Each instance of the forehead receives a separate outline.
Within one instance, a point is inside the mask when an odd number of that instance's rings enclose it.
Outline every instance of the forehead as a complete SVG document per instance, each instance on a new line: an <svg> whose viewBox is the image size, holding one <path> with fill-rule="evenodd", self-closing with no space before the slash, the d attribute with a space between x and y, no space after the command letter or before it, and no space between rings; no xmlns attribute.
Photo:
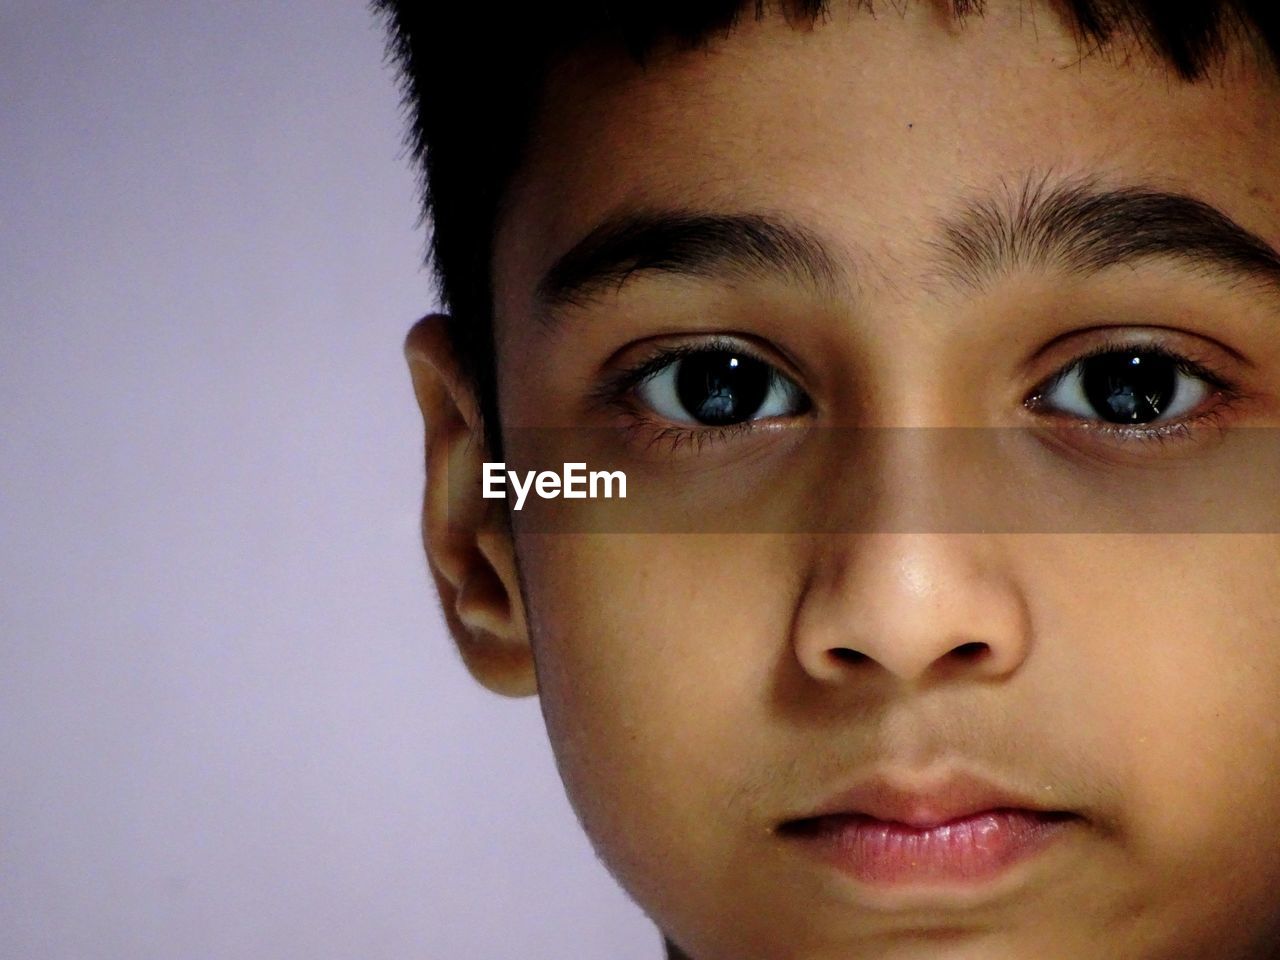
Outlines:
<svg viewBox="0 0 1280 960"><path fill-rule="evenodd" d="M746 17L732 32L695 51L660 51L640 67L619 51L590 51L567 62L551 76L521 170L513 182L495 246L494 281L499 333L506 318L527 315L538 279L558 256L607 218L634 210L779 211L832 239L862 270L903 281L932 226L966 197L988 194L1035 176L1087 177L1189 193L1220 207L1274 246L1280 231L1280 83L1249 46L1237 46L1198 83L1182 82L1168 66L1122 38L1104 53L1081 49L1075 37L1045 6L991 3L987 13L959 24L925 4L873 14L834 5L832 15L810 26L787 23L781 16Z"/></svg>

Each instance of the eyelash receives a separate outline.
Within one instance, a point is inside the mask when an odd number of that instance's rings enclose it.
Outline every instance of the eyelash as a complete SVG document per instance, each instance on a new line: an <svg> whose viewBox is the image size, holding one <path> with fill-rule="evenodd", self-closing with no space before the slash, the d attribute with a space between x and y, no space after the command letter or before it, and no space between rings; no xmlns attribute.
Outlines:
<svg viewBox="0 0 1280 960"><path fill-rule="evenodd" d="M1158 357L1170 361L1177 373L1202 380L1212 388L1215 403L1207 410L1181 419L1153 426L1136 426L1081 419L1068 416L1060 418L1069 420L1068 428L1107 436L1121 443L1165 445L1170 442L1189 439L1193 427L1213 426L1221 427L1228 412L1244 399L1238 384L1216 370L1205 359L1194 359L1156 343L1137 343L1116 338L1109 339L1073 358L1057 372L1041 383L1023 403L1027 409L1037 412L1045 394L1052 390L1073 370L1091 359L1113 353L1136 352L1148 357ZM1054 416L1054 411L1046 411L1046 416Z"/></svg>
<svg viewBox="0 0 1280 960"><path fill-rule="evenodd" d="M633 391L643 382L682 358L703 353L729 351L750 357L777 371L777 365L758 352L747 347L737 338L715 337L704 341L659 349L642 361L607 378L592 394L591 400L598 405L621 410L628 420L625 426L628 434L649 433L645 449L660 445L673 454L683 447L691 447L696 451L759 430L759 421L748 420L729 425L693 427L659 420L641 409L632 399Z"/></svg>
<svg viewBox="0 0 1280 960"><path fill-rule="evenodd" d="M746 355L776 370L776 364L734 338L718 337L703 341L659 349L642 361L607 378L592 394L591 399L600 406L618 409L628 418L627 433L649 432L646 449L661 445L674 454L684 445L696 451L761 429L757 421L746 420L732 425L692 427L659 420L639 408L632 397L635 388L670 365L688 356L724 350ZM1036 413L1045 396L1075 368L1095 357L1132 351L1170 361L1178 373L1199 379L1211 386L1216 401L1210 410L1151 428L1066 417L1070 428L1105 435L1121 443L1161 445L1189 438L1192 426L1221 426L1227 413L1244 398L1236 383L1213 368L1207 361L1184 356L1159 344L1133 342L1112 338L1071 359L1032 391L1023 406Z"/></svg>

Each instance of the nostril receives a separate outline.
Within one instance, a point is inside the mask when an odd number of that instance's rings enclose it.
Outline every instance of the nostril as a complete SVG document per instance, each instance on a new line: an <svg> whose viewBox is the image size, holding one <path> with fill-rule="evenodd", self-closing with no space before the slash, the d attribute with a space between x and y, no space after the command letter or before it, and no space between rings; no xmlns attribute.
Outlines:
<svg viewBox="0 0 1280 960"><path fill-rule="evenodd" d="M835 648L829 651L830 655L835 659L841 662L851 664L859 664L869 659L867 655L850 648Z"/></svg>
<svg viewBox="0 0 1280 960"><path fill-rule="evenodd" d="M958 659L970 661L979 659L989 651L988 644L981 642L967 642L954 648L951 652Z"/></svg>

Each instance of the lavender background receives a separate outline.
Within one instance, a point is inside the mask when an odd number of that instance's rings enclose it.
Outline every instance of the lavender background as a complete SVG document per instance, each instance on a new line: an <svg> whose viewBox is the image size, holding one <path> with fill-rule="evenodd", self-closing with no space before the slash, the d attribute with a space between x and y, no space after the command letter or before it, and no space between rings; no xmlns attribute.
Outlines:
<svg viewBox="0 0 1280 960"><path fill-rule="evenodd" d="M411 321L432 305L392 74L383 64L381 30L359 2L0 1L0 956L8 960L263 958L438 960L652 960L661 954L656 933L596 862L562 795L535 703L487 695L465 675L444 634L417 538L422 438L399 345Z"/></svg>

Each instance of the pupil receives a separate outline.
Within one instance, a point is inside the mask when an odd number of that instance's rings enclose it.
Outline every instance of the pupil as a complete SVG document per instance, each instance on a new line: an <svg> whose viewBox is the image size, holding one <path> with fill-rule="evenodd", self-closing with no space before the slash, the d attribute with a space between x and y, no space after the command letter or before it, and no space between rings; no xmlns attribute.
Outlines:
<svg viewBox="0 0 1280 960"><path fill-rule="evenodd" d="M760 409L766 397L770 383L770 370L767 365L750 357L722 351L705 351L683 358L676 373L676 390L679 400L692 417L708 425L728 425L745 421Z"/></svg>
<svg viewBox="0 0 1280 960"><path fill-rule="evenodd" d="M1085 361L1082 380L1085 396L1094 408L1105 420L1115 423L1147 423L1157 418L1173 399L1176 387L1176 372L1173 362L1164 357L1133 351L1103 354Z"/></svg>

